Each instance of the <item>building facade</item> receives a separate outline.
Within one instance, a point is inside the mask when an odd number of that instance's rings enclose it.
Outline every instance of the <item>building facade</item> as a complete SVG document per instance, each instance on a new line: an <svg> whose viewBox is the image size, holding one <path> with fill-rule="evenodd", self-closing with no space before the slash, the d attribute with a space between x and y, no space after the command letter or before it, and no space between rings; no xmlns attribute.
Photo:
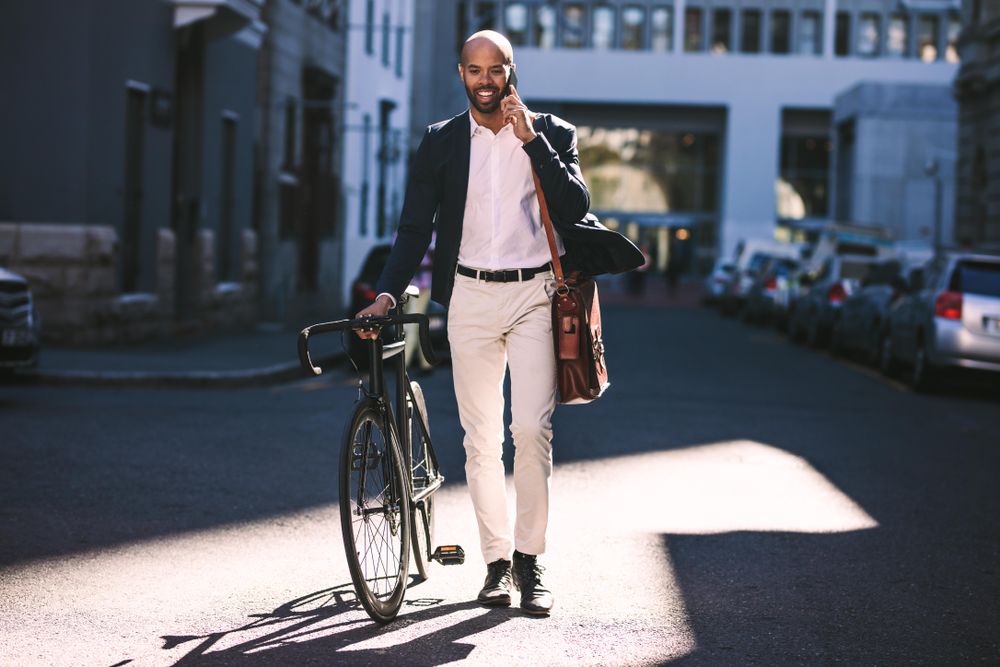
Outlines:
<svg viewBox="0 0 1000 667"><path fill-rule="evenodd" d="M960 107L956 217L956 240L962 245L970 246L987 244L995 246L1000 244L1000 3L989 0L966 0L963 4L964 28L958 41L963 64L954 82L954 91Z"/></svg>
<svg viewBox="0 0 1000 667"><path fill-rule="evenodd" d="M0 143L0 263L30 278L46 339L86 343L140 339L184 329L201 330L255 319L257 282L256 236L251 225L257 51L264 31L257 0L222 0L213 3L179 0L106 0L68 3L14 2L0 4L0 78L4 83L4 118Z"/></svg>
<svg viewBox="0 0 1000 667"><path fill-rule="evenodd" d="M953 0L636 0L580 2L470 2L439 0L435 11L418 13L418 51L439 61L430 74L418 74L418 91L428 90L428 97L415 105L415 127L456 113L468 105L454 69L461 40L476 29L492 28L504 32L514 44L521 93L533 109L555 112L578 126L583 169L593 193L596 213L637 239L644 238L661 267L668 254L686 258L688 268L703 268L719 253L730 253L740 238L773 237L778 223L790 220L828 221L834 217L830 196L833 106L836 95L863 81L947 85L957 70L956 42L961 18Z"/></svg>
<svg viewBox="0 0 1000 667"><path fill-rule="evenodd" d="M349 29L346 3L333 0L267 0L262 13L269 28L260 52L260 83L258 97L260 120L257 151L256 222L261 241L261 317L270 321L300 324L306 320L327 317L339 307L342 278L344 215L341 193L347 33Z"/></svg>
<svg viewBox="0 0 1000 667"><path fill-rule="evenodd" d="M343 130L344 152L344 281L341 294L345 304L350 302L350 282L358 273L370 249L376 244L390 242L397 225L405 189L408 156L411 148L410 122L414 61L413 29L415 2L411 0L366 0L351 3L348 45L348 69L346 107Z"/></svg>

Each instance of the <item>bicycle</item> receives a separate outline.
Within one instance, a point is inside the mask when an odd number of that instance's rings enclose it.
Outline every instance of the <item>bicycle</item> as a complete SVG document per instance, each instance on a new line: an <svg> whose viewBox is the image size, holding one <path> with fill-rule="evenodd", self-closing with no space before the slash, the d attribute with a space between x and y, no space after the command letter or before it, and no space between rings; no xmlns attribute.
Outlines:
<svg viewBox="0 0 1000 667"><path fill-rule="evenodd" d="M309 352L309 338L325 333L338 332L354 335L353 330L380 331L381 336L367 341L369 358L367 387L359 376L359 398L344 431L340 462L339 496L342 533L350 572L357 596L370 618L383 625L395 619L403 602L409 575L409 556L412 549L419 580L427 579L431 560L447 565L464 563L464 552L459 545L438 546L432 553L434 526L433 495L444 482L431 441L424 397L419 384L409 378L404 361L405 333L403 324L418 323L421 352L432 366L438 363L429 339L428 316L420 314L405 315L398 312L414 291L408 290L398 305L395 314L314 324L302 330L297 338L300 363L315 376L323 370L313 365ZM383 362L396 357L394 400L390 400ZM388 330L394 341L382 341Z"/></svg>

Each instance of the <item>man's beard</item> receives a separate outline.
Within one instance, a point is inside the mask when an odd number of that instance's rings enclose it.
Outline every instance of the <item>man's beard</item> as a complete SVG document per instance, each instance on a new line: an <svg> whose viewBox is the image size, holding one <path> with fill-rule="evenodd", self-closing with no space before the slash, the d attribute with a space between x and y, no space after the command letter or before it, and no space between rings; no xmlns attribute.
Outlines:
<svg viewBox="0 0 1000 667"><path fill-rule="evenodd" d="M474 108L481 113L488 114L495 112L499 109L501 102L501 95L499 89L491 86L481 87L474 91L466 85L467 96ZM491 100L485 103L477 97L476 92L482 90L494 91L495 94Z"/></svg>

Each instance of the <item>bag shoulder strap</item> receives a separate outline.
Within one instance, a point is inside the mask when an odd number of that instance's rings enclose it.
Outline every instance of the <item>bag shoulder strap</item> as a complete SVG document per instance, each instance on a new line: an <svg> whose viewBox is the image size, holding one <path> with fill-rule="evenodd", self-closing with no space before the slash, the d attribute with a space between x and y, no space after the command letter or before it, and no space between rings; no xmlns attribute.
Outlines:
<svg viewBox="0 0 1000 667"><path fill-rule="evenodd" d="M539 179L532 166L532 174L539 206L542 223L545 230L548 243L552 259L553 271L555 275L557 290L562 291L566 288L566 283L562 268L555 237L553 225L548 211L545 197Z"/></svg>

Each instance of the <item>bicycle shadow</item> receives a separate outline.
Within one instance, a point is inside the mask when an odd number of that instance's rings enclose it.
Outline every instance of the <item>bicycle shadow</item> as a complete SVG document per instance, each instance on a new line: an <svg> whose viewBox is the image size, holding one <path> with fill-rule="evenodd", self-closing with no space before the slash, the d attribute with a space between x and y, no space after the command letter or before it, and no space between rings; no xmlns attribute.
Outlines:
<svg viewBox="0 0 1000 667"><path fill-rule="evenodd" d="M249 615L253 620L243 626L203 635L163 635L163 649L170 650L189 642L198 642L189 652L175 662L174 666L194 666L303 664L311 660L334 661L338 664L370 664L387 661L412 665L437 665L467 658L475 646L460 640L498 626L520 614L513 608L485 608L473 601L444 604L440 598L408 599L396 620L387 626L381 626L359 614L344 620L344 614L362 609L351 584L347 583L311 593L282 604L272 611ZM351 649L355 645L375 639L415 624L440 619L452 613L480 609L482 613L408 640L385 647ZM250 632L251 638L230 645L233 636ZM213 650L219 644L224 642L227 647Z"/></svg>

